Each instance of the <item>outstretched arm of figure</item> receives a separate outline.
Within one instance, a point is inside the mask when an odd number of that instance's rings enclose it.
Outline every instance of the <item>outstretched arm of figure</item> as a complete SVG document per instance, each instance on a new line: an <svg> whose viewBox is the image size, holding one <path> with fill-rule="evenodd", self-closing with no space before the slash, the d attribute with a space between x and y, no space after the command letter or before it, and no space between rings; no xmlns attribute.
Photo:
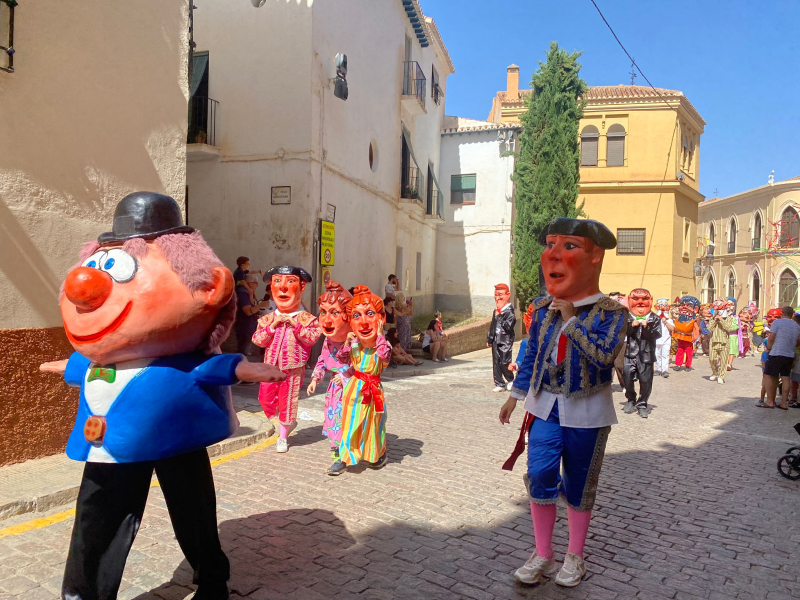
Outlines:
<svg viewBox="0 0 800 600"><path fill-rule="evenodd" d="M68 358L63 360L53 361L42 363L40 366L40 371L45 372L55 373L63 375L66 369L68 362Z"/></svg>
<svg viewBox="0 0 800 600"><path fill-rule="evenodd" d="M279 382L285 380L286 376L278 367L264 363L253 363L245 359L239 362L235 370L236 378L241 381L258 382Z"/></svg>

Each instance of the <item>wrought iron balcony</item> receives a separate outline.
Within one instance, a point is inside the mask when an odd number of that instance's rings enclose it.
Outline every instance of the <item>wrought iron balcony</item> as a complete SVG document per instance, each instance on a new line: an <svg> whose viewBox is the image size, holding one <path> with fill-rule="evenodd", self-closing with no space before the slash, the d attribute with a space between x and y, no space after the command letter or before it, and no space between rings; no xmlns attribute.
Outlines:
<svg viewBox="0 0 800 600"><path fill-rule="evenodd" d="M733 241L729 241L727 244L727 253L730 254L734 254L736 251L736 242L735 240Z"/></svg>
<svg viewBox="0 0 800 600"><path fill-rule="evenodd" d="M760 250L760 240L755 238L753 240L752 238L751 248L754 252Z"/></svg>
<svg viewBox="0 0 800 600"><path fill-rule="evenodd" d="M401 171L401 199L405 201L415 202L421 204L422 193L421 195L423 175L416 166L411 166Z"/></svg>
<svg viewBox="0 0 800 600"><path fill-rule="evenodd" d="M426 78L423 71L420 66L416 61L405 61L404 66L402 100L402 105L413 115L418 115L426 112L425 106L426 92Z"/></svg>
<svg viewBox="0 0 800 600"><path fill-rule="evenodd" d="M192 144L206 144L212 146L216 146L216 126L218 101L205 97L201 97L193 96L189 103L189 123L187 143Z"/></svg>

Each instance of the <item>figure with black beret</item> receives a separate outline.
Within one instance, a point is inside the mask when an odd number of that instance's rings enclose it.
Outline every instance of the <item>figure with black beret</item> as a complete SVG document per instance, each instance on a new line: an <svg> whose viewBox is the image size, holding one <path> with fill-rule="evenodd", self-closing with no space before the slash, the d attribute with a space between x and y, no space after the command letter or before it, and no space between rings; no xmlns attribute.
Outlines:
<svg viewBox="0 0 800 600"><path fill-rule="evenodd" d="M515 572L516 580L526 584L539 583L554 566L552 541L557 499L560 494L568 505L569 547L562 567L555 580L560 586L573 587L579 584L586 572L583 552L610 426L617 423L611 388L614 361L625 338L627 325L626 309L600 292L599 281L605 251L616 246L616 238L603 224L591 220L559 218L550 222L541 233L540 241L545 247L540 260L548 294L535 300L526 352L520 363L509 398L500 411L500 423L508 423L518 401L524 401L525 416L515 451L502 468L510 471L528 441L527 473L524 478L529 497L536 547L529 560Z"/></svg>
<svg viewBox="0 0 800 600"><path fill-rule="evenodd" d="M275 446L278 453L288 452L288 436L295 429L300 390L303 384L305 365L309 358L313 346L323 333L316 317L302 309L302 295L307 283L313 279L305 269L293 266L276 266L265 272L264 279L269 282L272 298L278 309L260 318L257 329L252 339L254 344L265 349L264 362L278 367L287 376L282 382L262 384L259 391L259 401L269 419L277 415L279 422L279 437Z"/></svg>
<svg viewBox="0 0 800 600"><path fill-rule="evenodd" d="M83 245L78 263L67 273L59 303L66 334L75 351L68 359L42 364L42 371L62 374L67 384L80 388L76 420L65 450L70 459L86 462L76 504L75 518L62 586L62 597L74 600L111 600L117 597L127 557L139 529L154 471L163 492L176 538L194 572L195 600L224 600L228 598L229 562L221 547L217 530L215 489L207 447L232 435L238 424L229 387L241 381L281 381L285 376L274 366L247 362L241 354L219 354L219 347L231 329L236 309L232 275L196 230L184 225L178 204L168 195L139 191L123 198L116 207L112 230Z"/></svg>

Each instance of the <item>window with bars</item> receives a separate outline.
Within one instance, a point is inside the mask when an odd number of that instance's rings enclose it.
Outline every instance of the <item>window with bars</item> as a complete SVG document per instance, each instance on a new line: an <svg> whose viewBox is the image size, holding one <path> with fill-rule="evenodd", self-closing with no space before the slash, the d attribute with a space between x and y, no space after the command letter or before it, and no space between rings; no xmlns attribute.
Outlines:
<svg viewBox="0 0 800 600"><path fill-rule="evenodd" d="M460 174L451 176L451 186L450 203L466 205L475 204L476 200L476 174Z"/></svg>
<svg viewBox="0 0 800 600"><path fill-rule="evenodd" d="M645 229L641 229L617 229L617 255L645 255Z"/></svg>
<svg viewBox="0 0 800 600"><path fill-rule="evenodd" d="M0 71L4 71L10 73L14 73L14 10L18 3L17 0L0 0Z"/></svg>
<svg viewBox="0 0 800 600"><path fill-rule="evenodd" d="M597 166L598 162L598 150L599 132L596 126L588 125L581 131L581 166Z"/></svg>
<svg viewBox="0 0 800 600"><path fill-rule="evenodd" d="M625 138L626 134L624 126L620 124L612 124L607 131L607 166L624 166L624 160Z"/></svg>

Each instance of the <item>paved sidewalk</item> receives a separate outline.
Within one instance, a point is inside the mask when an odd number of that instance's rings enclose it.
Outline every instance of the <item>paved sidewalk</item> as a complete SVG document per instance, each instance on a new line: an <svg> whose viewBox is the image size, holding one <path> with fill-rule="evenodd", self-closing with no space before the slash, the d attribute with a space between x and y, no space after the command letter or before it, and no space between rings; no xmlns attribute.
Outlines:
<svg viewBox="0 0 800 600"><path fill-rule="evenodd" d="M290 453L280 456L270 447L214 467L222 543L232 562L232 599L411 598L497 598L690 600L739 598L776 600L800 597L800 583L794 562L800 550L798 515L800 484L779 477L776 461L788 446L800 443L792 427L800 412L755 409L760 377L756 359L739 360L723 386L708 381L707 364L700 358L694 371L656 380L650 419L621 414L611 435L587 547L588 577L579 587L567 591L550 583L531 589L514 584L512 573L532 552L531 524L520 465L512 474L499 469L514 444L522 414L515 413L512 427L499 425L496 414L506 395L492 393L490 364L386 382L390 463L380 471L358 469L335 479L324 475L330 459L327 441L321 437L321 400L313 399L300 402L307 419L290 439ZM174 539L161 492L154 488L126 570L120 599L183 599L192 592L190 571ZM72 521L64 516L62 521L17 535L0 535L0 598L46 599L58 594ZM567 532L562 509L553 544L559 560L566 550ZM617 390L614 397L619 409L625 400ZM19 524L24 517L14 517L6 523Z"/></svg>

